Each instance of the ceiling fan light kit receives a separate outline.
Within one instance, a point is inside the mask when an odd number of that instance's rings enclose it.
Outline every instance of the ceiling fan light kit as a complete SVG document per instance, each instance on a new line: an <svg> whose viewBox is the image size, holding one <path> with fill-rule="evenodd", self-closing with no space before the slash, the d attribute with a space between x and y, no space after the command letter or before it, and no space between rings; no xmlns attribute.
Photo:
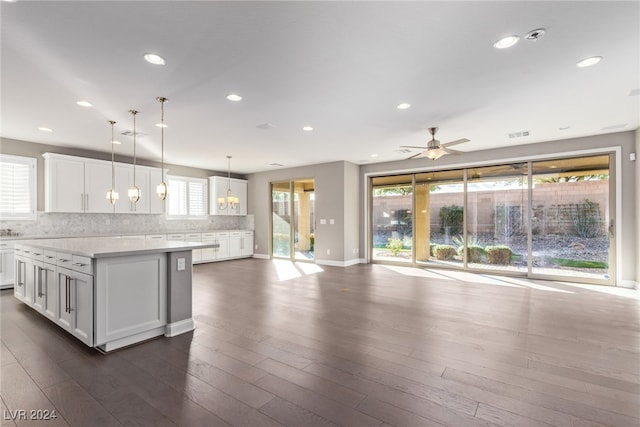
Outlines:
<svg viewBox="0 0 640 427"><path fill-rule="evenodd" d="M447 154L461 154L461 151L451 149L447 147L463 143L470 141L468 139L464 138L448 142L449 143L440 143L440 141L434 138L439 128L437 127L428 128L432 138L428 143L426 147L416 146L400 146L406 148L417 148L425 150L412 156L406 160L418 157L423 154L428 158L435 161L436 160Z"/></svg>

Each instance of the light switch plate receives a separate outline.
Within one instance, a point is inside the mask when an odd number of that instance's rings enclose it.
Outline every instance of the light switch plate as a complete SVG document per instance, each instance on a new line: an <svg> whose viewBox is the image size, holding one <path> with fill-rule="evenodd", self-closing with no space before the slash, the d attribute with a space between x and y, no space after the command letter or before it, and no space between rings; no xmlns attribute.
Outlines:
<svg viewBox="0 0 640 427"><path fill-rule="evenodd" d="M184 271L186 267L186 265L185 258L178 258L177 261L177 271Z"/></svg>

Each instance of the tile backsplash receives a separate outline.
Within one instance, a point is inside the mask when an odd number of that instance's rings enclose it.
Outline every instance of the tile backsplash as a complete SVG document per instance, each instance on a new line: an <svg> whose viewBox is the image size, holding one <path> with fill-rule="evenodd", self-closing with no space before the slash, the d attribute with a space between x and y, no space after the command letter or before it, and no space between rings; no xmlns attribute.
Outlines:
<svg viewBox="0 0 640 427"><path fill-rule="evenodd" d="M187 220L169 219L164 215L128 214L51 213L38 212L36 221L22 221L4 220L0 221L0 229L5 230L10 229L12 234L21 237L29 237L38 238L66 236L70 237L79 236L115 235L136 234L160 234L174 232L207 232L221 230L236 230L241 229L254 230L254 215L230 216L214 215L201 219L191 219Z"/></svg>

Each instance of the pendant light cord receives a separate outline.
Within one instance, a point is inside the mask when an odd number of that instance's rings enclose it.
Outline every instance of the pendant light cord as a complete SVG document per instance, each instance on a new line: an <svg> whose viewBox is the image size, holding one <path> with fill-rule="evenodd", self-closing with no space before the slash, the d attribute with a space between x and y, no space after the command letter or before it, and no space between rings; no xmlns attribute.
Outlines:
<svg viewBox="0 0 640 427"><path fill-rule="evenodd" d="M116 122L114 121L108 121L111 125L111 159L112 185L111 189L113 190L115 186L115 178L114 173L115 175L114 164L114 126Z"/></svg>

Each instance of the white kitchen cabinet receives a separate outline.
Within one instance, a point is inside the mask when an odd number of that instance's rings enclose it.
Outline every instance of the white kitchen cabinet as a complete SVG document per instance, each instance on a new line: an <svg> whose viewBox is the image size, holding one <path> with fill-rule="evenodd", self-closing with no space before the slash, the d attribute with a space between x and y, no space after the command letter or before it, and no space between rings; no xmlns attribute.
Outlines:
<svg viewBox="0 0 640 427"><path fill-rule="evenodd" d="M15 265L13 244L8 242L0 242L0 289L10 288L14 285L15 279Z"/></svg>
<svg viewBox="0 0 640 427"><path fill-rule="evenodd" d="M186 241L201 242L202 240L202 234L200 233L186 233L185 236L184 240ZM200 249L196 249L192 250L192 263L196 263L201 261L202 257L202 250Z"/></svg>
<svg viewBox="0 0 640 427"><path fill-rule="evenodd" d="M44 315L55 321L58 313L58 296L57 269L54 259L53 263L48 263L45 256L45 261L42 266L43 269L41 278L42 282L40 292L44 294L42 297L43 311Z"/></svg>
<svg viewBox="0 0 640 427"><path fill-rule="evenodd" d="M46 293L46 284L44 276L44 263L40 261L36 261L33 263L34 273L34 297L33 308L38 311L44 314L46 306L46 301L45 297Z"/></svg>
<svg viewBox="0 0 640 427"><path fill-rule="evenodd" d="M229 246L229 257L232 258L249 257L253 255L253 231L230 231Z"/></svg>
<svg viewBox="0 0 640 427"><path fill-rule="evenodd" d="M16 254L14 257L16 278L14 288L14 296L18 299L28 304L26 297L26 286L27 266L25 258L23 256Z"/></svg>
<svg viewBox="0 0 640 427"><path fill-rule="evenodd" d="M45 212L63 212L78 213L82 212L101 213L108 213L114 210L106 198L106 192L111 186L111 170L110 163L101 161L48 153L43 154L45 161Z"/></svg>
<svg viewBox="0 0 640 427"><path fill-rule="evenodd" d="M247 181L241 179L213 176L209 178L209 214L214 215L247 215ZM229 206L222 210L218 204L218 198L226 198L228 185L231 187L231 194L239 199L237 206L233 209Z"/></svg>
<svg viewBox="0 0 640 427"><path fill-rule="evenodd" d="M113 212L113 206L106 197L106 193L111 187L112 182L111 175L111 163L100 161L91 162L86 160L84 167L84 189L85 197L84 212L91 213L108 213Z"/></svg>
<svg viewBox="0 0 640 427"><path fill-rule="evenodd" d="M166 212L166 200L161 200L157 197L156 190L157 185L162 182L162 170L159 168L145 168L149 175L149 188L148 192L149 200L149 213L154 214L162 214Z"/></svg>
<svg viewBox="0 0 640 427"><path fill-rule="evenodd" d="M57 323L66 330L87 345L93 346L93 276L61 267L57 267L57 275L58 307Z"/></svg>
<svg viewBox="0 0 640 427"><path fill-rule="evenodd" d="M167 240L167 238L166 234L157 234L153 235L146 235L145 238L147 240L163 241Z"/></svg>

